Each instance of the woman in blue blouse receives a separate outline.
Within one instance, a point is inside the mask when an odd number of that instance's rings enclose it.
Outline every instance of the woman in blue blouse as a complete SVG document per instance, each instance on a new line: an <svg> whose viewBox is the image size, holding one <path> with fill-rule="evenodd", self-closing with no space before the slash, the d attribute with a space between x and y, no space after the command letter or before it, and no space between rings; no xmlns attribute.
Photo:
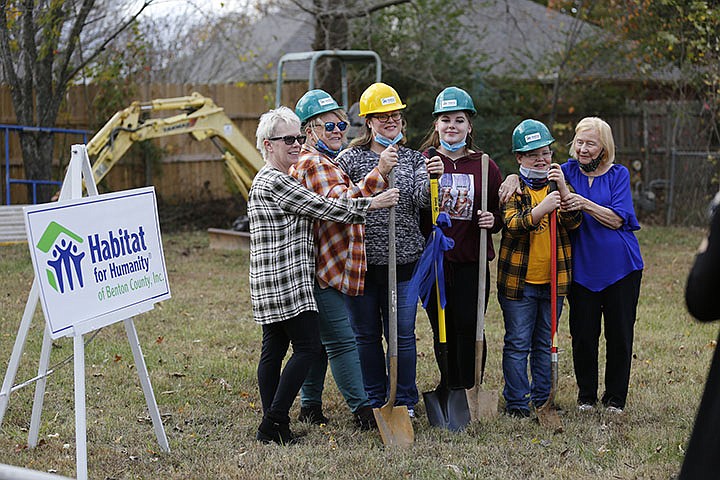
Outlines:
<svg viewBox="0 0 720 480"><path fill-rule="evenodd" d="M598 348L602 318L606 345L605 389L601 400L608 413L621 413L625 407L630 375L635 320L643 267L639 244L633 232L640 229L633 207L629 173L626 167L614 163L615 147L611 128L602 118L586 117L578 123L570 149L571 158L561 166L566 179L576 190L561 203L561 209L582 211L584 218L579 228L571 232L573 263L573 279L568 297L570 307L569 316L570 331L572 338L574 368L578 389L578 410L592 411L598 399Z"/></svg>
<svg viewBox="0 0 720 480"><path fill-rule="evenodd" d="M561 166L566 182L574 187L574 191L561 202L561 209L584 212L581 226L571 232L572 258L572 281L568 295L570 331L572 338L574 368L578 389L578 409L582 412L594 410L598 397L598 346L603 323L606 346L605 390L601 400L608 413L621 414L625 408L631 365L634 330L642 273L644 267L637 238L633 232L640 229L633 207L629 173L626 167L614 163L615 147L611 128L603 119L587 116L578 123L570 149L571 158ZM501 186L499 192L501 202L505 203L518 186L516 175L509 175Z"/></svg>

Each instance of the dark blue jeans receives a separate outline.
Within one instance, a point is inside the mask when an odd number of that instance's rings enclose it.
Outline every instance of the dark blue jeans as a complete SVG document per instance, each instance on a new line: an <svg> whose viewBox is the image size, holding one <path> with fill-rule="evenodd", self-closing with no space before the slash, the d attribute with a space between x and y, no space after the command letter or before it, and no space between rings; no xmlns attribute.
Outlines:
<svg viewBox="0 0 720 480"><path fill-rule="evenodd" d="M355 333L365 387L372 408L379 408L385 404L389 390L389 382L385 352L382 345L383 333L388 338L388 293L387 268L377 267L369 265L366 277L364 296L346 297L351 324ZM416 385L416 354L415 325L417 306L417 298L409 298L407 291L408 281L397 281L398 353L398 384L395 404L413 408L418 401L418 393Z"/></svg>
<svg viewBox="0 0 720 480"><path fill-rule="evenodd" d="M526 283L523 290L523 297L518 300L511 300L499 294L498 298L503 312L505 327L503 355L503 372L505 383L503 394L507 408L528 410L530 400L535 407L540 407L547 401L551 386L551 347L550 284L536 285ZM558 317L562 310L563 297L558 297ZM531 383L528 378L528 357L530 364Z"/></svg>
<svg viewBox="0 0 720 480"><path fill-rule="evenodd" d="M264 417L279 423L289 423L289 410L305 379L312 363L318 359L321 353L321 346L318 325L318 313L314 311L306 311L293 318L275 323L263 325L262 349L257 372L258 382ZM293 352L281 373L282 363L292 341Z"/></svg>

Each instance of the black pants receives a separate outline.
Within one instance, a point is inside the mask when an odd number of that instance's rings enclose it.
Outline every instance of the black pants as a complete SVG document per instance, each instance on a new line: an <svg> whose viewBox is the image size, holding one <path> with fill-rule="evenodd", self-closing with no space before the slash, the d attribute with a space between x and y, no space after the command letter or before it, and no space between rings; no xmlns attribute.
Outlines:
<svg viewBox="0 0 720 480"><path fill-rule="evenodd" d="M322 349L319 332L318 313L314 311L306 311L288 320L270 324L262 325L263 333L261 354L257 371L258 381L264 417L279 423L288 423L290 408L302 385L313 362L319 359ZM282 363L292 341L293 352L281 373Z"/></svg>
<svg viewBox="0 0 720 480"><path fill-rule="evenodd" d="M569 316L569 323L572 340L574 368L578 387L578 403L596 404L598 385L598 348L602 322L604 319L604 334L606 343L605 390L601 402L606 406L625 407L628 390L632 356L634 325L642 275L642 270L637 270L599 292L593 292L574 282L571 285L568 297L570 307Z"/></svg>
<svg viewBox="0 0 720 480"><path fill-rule="evenodd" d="M475 381L475 349L477 322L478 281L478 263L456 263L445 261L445 291L447 301L445 311L446 332L448 356L448 368L447 377L440 380L442 384L450 388L473 388ZM438 312L435 289L428 304L427 312L433 332L435 357L439 359L439 351ZM489 266L486 264L486 278L485 311L489 300L490 281ZM487 348L484 348L482 362L484 368Z"/></svg>

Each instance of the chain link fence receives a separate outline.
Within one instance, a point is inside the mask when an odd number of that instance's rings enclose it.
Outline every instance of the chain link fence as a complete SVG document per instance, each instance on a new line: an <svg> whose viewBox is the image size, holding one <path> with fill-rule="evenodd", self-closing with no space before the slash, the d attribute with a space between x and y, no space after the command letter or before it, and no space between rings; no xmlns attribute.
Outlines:
<svg viewBox="0 0 720 480"><path fill-rule="evenodd" d="M696 226L707 226L709 203L717 192L720 185L720 138L713 115L705 105L695 102L646 102L639 104L628 114L607 119L613 129L617 148L616 161L624 165L630 170L635 210L641 222L661 225Z"/></svg>

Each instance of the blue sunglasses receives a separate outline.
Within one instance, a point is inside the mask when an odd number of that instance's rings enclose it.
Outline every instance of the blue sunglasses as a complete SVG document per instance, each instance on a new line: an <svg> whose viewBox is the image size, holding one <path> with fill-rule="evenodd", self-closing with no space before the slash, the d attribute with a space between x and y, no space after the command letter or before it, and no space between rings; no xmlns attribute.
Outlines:
<svg viewBox="0 0 720 480"><path fill-rule="evenodd" d="M348 128L348 123L343 121L341 121L336 123L334 122L326 122L324 123L324 127L327 132L331 132L335 129L336 125L337 127L340 131L344 131Z"/></svg>

